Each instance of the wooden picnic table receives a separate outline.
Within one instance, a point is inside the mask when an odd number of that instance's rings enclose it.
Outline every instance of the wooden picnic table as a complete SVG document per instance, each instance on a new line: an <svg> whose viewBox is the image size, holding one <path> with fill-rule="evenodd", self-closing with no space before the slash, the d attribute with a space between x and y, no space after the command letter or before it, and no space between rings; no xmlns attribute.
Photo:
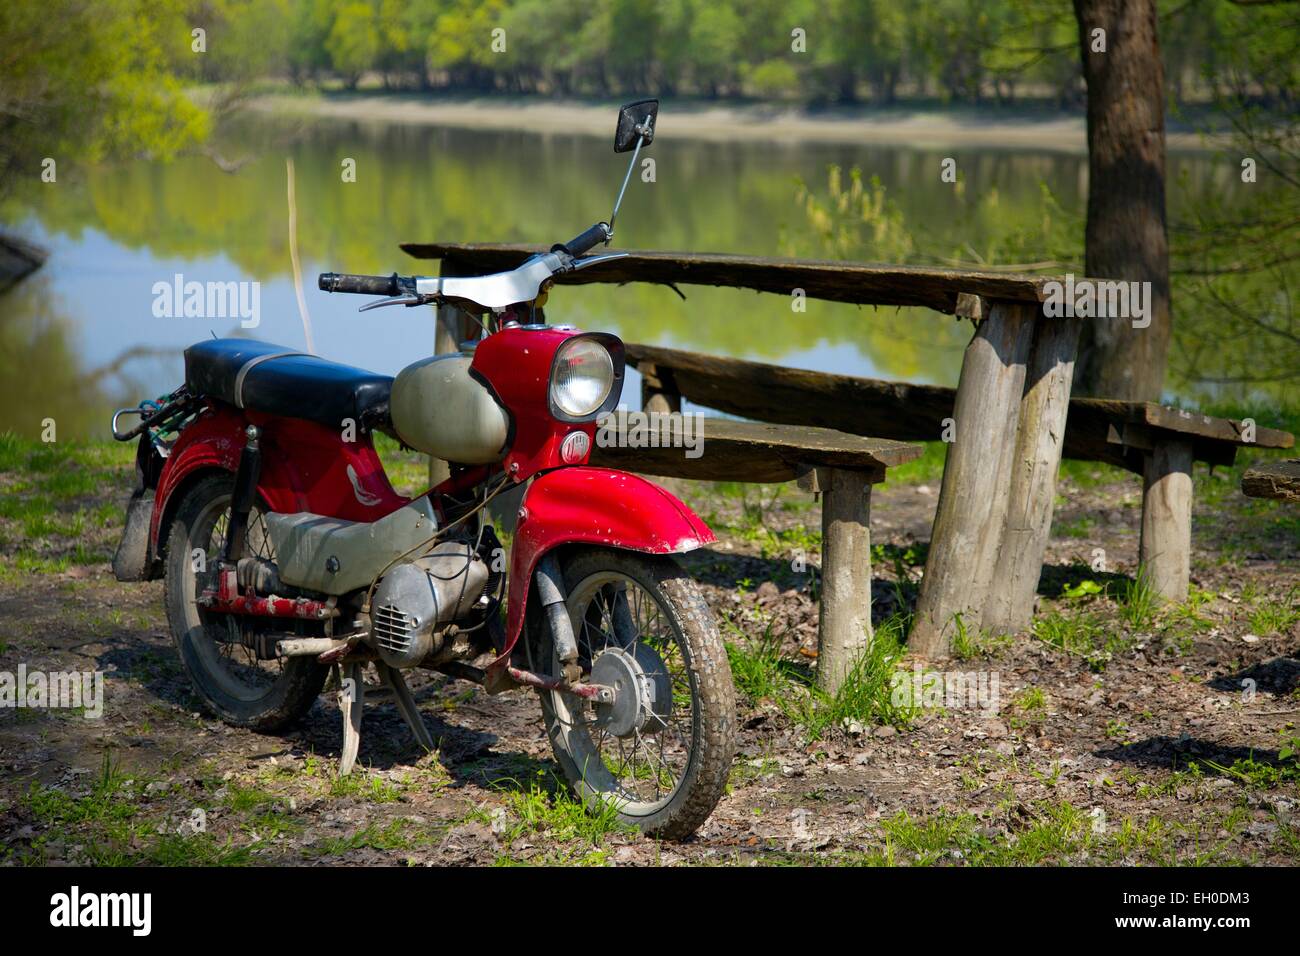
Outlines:
<svg viewBox="0 0 1300 956"><path fill-rule="evenodd" d="M946 657L957 625L1015 631L1028 625L1048 535L1080 326L1076 318L1046 318L1041 307L1053 277L695 253L635 252L624 258L557 279L560 284L644 281L673 285L690 283L754 289L758 291L872 305L917 305L973 319L976 328L965 353L953 410L957 438L949 449L923 583L909 643L920 656ZM444 274L470 274L510 269L546 247L514 244L405 244L401 248L419 259L441 259ZM442 348L451 339L456 320L450 310L442 310Z"/></svg>

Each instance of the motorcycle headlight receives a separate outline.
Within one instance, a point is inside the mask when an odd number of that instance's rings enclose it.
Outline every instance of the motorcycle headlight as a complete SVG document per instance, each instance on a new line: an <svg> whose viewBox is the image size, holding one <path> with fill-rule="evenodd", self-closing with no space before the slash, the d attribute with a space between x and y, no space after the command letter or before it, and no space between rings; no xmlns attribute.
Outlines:
<svg viewBox="0 0 1300 956"><path fill-rule="evenodd" d="M616 377L614 361L608 348L593 337L578 336L565 341L557 350L552 368L550 387L550 399L553 410L569 420L589 419L599 413L610 397Z"/></svg>

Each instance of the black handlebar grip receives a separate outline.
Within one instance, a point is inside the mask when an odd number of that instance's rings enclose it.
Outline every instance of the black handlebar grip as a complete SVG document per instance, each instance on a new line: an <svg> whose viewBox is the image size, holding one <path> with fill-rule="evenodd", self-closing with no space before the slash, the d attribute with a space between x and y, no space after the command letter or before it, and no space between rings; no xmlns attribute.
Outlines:
<svg viewBox="0 0 1300 956"><path fill-rule="evenodd" d="M563 249L572 256L577 257L582 255L597 245L606 241L609 237L609 225L601 221L591 227L583 233L563 245Z"/></svg>
<svg viewBox="0 0 1300 956"><path fill-rule="evenodd" d="M389 276L377 276L331 273L321 273L318 280L319 288L324 291L376 295L393 296L399 294L399 276L395 273Z"/></svg>

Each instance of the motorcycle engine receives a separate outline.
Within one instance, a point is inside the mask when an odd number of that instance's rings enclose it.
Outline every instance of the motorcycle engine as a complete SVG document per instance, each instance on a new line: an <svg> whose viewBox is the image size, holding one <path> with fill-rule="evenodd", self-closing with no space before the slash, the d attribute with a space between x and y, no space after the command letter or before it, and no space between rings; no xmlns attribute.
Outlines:
<svg viewBox="0 0 1300 956"><path fill-rule="evenodd" d="M398 565L387 573L376 588L371 605L371 641L384 662L397 669L414 667L442 646L440 630L466 615L482 600L486 602L492 589L489 563L468 542L448 541L437 545L428 555Z"/></svg>

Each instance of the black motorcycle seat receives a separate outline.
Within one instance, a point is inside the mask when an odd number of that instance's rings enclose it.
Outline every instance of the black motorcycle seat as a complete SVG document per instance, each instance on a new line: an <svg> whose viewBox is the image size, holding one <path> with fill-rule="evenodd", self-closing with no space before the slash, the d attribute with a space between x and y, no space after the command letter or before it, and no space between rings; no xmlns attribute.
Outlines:
<svg viewBox="0 0 1300 956"><path fill-rule="evenodd" d="M392 378L264 342L247 339L216 339L199 342L185 350L185 381L189 390L239 407L282 416L309 420L340 429L349 419L363 430L382 426L387 417Z"/></svg>

